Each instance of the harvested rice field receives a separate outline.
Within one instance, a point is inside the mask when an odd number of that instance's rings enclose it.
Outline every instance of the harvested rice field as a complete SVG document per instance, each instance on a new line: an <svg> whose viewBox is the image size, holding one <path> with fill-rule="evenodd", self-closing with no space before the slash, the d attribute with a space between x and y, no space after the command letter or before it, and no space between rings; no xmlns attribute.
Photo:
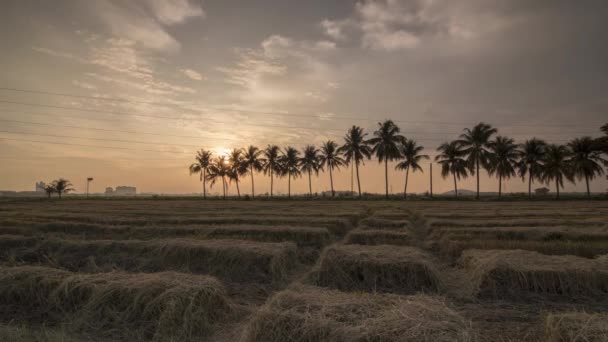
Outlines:
<svg viewBox="0 0 608 342"><path fill-rule="evenodd" d="M228 341L232 342L315 341L608 341L608 201L469 202L441 201L323 201L319 200L269 201L202 200L196 199L0 200L0 341Z"/></svg>

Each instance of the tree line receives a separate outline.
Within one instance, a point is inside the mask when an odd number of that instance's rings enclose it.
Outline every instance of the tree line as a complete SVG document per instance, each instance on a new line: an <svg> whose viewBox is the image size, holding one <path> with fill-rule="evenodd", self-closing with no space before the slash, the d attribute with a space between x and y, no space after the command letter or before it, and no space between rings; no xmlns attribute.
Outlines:
<svg viewBox="0 0 608 342"><path fill-rule="evenodd" d="M353 164L356 174L358 197L362 196L359 168L373 158L384 164L385 196L389 196L388 162L397 161L395 169L403 171L405 177L404 198L407 197L409 172L423 172L421 161L431 159L423 153L424 147L400 134L400 128L391 120L380 122L370 138L360 126L353 126L347 131L342 146L332 140L325 141L320 148L310 145L305 146L302 151L290 146L282 148L276 145L269 145L263 149L253 146L242 149L235 148L227 155L214 156L211 151L203 149L197 152L194 163L189 166L190 174L198 174L203 184L203 197L207 198L207 181L211 186L221 181L224 199L229 183L235 183L239 199L241 195L239 183L243 177L251 176L251 197L255 197L254 172L262 173L270 178L270 196L273 197L274 179L287 177L289 199L291 195L291 180L305 175L308 179L309 196L312 196L312 174L318 175L322 171L328 172L332 197L335 196L333 171ZM517 176L528 183L528 196L531 197L533 181L555 185L557 199L564 182L585 181L587 197L591 195L589 181L604 174L603 166L608 166L608 161L603 155L608 153L608 123L601 127L604 136L596 139L587 136L574 139L564 145L548 143L542 139L532 138L519 145L513 139L498 134L498 130L490 125L482 122L471 128L466 128L456 140L445 142L437 148L438 154L434 159L441 167L441 174L444 179L451 177L454 183L454 195L458 196L458 180L472 176L476 176L476 198L479 199L480 187L479 180L480 172L485 171L498 180L498 196L502 197L502 185L504 181Z"/></svg>
<svg viewBox="0 0 608 342"><path fill-rule="evenodd" d="M48 184L43 188L49 199L53 194L57 194L60 199L64 193L66 194L75 190L72 183L68 180L63 178L58 179L53 181L49 184Z"/></svg>

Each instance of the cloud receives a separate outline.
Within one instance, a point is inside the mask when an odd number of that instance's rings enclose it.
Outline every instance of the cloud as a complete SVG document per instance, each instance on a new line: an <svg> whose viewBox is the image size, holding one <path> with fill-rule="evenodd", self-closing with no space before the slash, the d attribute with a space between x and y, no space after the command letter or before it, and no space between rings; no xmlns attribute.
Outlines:
<svg viewBox="0 0 608 342"><path fill-rule="evenodd" d="M173 25L183 23L189 18L200 17L204 18L206 15L202 8L198 4L194 4L187 0L174 0L170 1L164 0L151 0L146 2L150 7L159 21L166 25Z"/></svg>
<svg viewBox="0 0 608 342"><path fill-rule="evenodd" d="M89 83L76 80L75 80L71 83L74 85L81 88L89 90L95 90L98 88L94 85Z"/></svg>
<svg viewBox="0 0 608 342"><path fill-rule="evenodd" d="M198 72L194 70L190 69L180 69L180 73L181 71L184 75L193 80L200 81L202 81L203 80L203 76Z"/></svg>
<svg viewBox="0 0 608 342"><path fill-rule="evenodd" d="M335 21L327 20L329 19L324 19L320 24L323 29L325 30L325 34L334 39L335 40L344 40L346 37L343 31L343 25L340 23Z"/></svg>

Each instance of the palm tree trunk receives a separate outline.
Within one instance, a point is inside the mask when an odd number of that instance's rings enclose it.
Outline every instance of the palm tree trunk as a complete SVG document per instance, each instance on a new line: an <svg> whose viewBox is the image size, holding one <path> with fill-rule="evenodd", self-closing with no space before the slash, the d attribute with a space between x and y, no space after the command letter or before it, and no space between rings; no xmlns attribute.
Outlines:
<svg viewBox="0 0 608 342"><path fill-rule="evenodd" d="M223 199L226 199L226 184L224 176L222 176L223 193Z"/></svg>
<svg viewBox="0 0 608 342"><path fill-rule="evenodd" d="M560 198L559 185L558 179L556 176L556 199L559 199Z"/></svg>
<svg viewBox="0 0 608 342"><path fill-rule="evenodd" d="M205 200L206 198L206 171L203 167L203 196Z"/></svg>
<svg viewBox="0 0 608 342"><path fill-rule="evenodd" d="M386 194L385 196L387 200L389 196L388 191L388 159L385 159L385 185Z"/></svg>
<svg viewBox="0 0 608 342"><path fill-rule="evenodd" d="M311 180L311 172L309 169L308 173L309 183L309 193L310 197L312 197L312 193Z"/></svg>
<svg viewBox="0 0 608 342"><path fill-rule="evenodd" d="M288 198L290 198L290 186L291 176L291 172L289 172L288 175Z"/></svg>
<svg viewBox="0 0 608 342"><path fill-rule="evenodd" d="M407 197L407 189L408 183L409 169L409 165L406 169L405 185L404 190L404 199L408 198Z"/></svg>
<svg viewBox="0 0 608 342"><path fill-rule="evenodd" d="M585 176L586 184L587 194L587 198L589 199L591 198L590 193L589 178L586 174Z"/></svg>
<svg viewBox="0 0 608 342"><path fill-rule="evenodd" d="M271 168L270 173L271 182L270 187L270 196L272 199L273 195L273 171Z"/></svg>
<svg viewBox="0 0 608 342"><path fill-rule="evenodd" d="M453 173L454 186L455 192L455 196L457 199L458 195L457 184L456 177L455 173Z"/></svg>
<svg viewBox="0 0 608 342"><path fill-rule="evenodd" d="M476 163L476 174L477 188L476 199L480 200L479 199L480 187L479 168L479 160L477 160Z"/></svg>
<svg viewBox="0 0 608 342"><path fill-rule="evenodd" d="M532 171L529 172L528 190L529 195L529 199L531 199L531 192L532 176Z"/></svg>
<svg viewBox="0 0 608 342"><path fill-rule="evenodd" d="M335 193L333 185L333 181L332 168L333 167L329 166L330 180L330 184L332 195L332 197L335 197Z"/></svg>
<svg viewBox="0 0 608 342"><path fill-rule="evenodd" d="M498 197L501 198L502 182L502 176L503 175L499 174L499 193Z"/></svg>
<svg viewBox="0 0 608 342"><path fill-rule="evenodd" d="M236 181L237 193L239 200L241 196L240 196L239 181L237 177Z"/></svg>
<svg viewBox="0 0 608 342"><path fill-rule="evenodd" d="M362 197L361 190L360 180L359 173L358 163L355 164L357 180L358 188L359 198L361 198Z"/></svg>
<svg viewBox="0 0 608 342"><path fill-rule="evenodd" d="M254 183L254 178L253 171L254 173L253 166L252 164L251 169L251 173L252 189L252 199L255 198Z"/></svg>

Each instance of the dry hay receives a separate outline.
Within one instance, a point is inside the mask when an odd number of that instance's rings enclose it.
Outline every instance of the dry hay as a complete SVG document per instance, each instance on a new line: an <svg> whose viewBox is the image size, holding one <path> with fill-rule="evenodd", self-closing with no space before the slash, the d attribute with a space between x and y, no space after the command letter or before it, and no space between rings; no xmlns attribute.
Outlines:
<svg viewBox="0 0 608 342"><path fill-rule="evenodd" d="M608 292L608 256L591 260L573 256L549 256L535 252L520 250L468 250L463 253L459 263L470 271L472 283L476 289L478 297L503 298L509 298L516 299L533 295L550 295L567 296L568 298L605 296Z"/></svg>
<svg viewBox="0 0 608 342"><path fill-rule="evenodd" d="M409 221L405 220L393 220L374 217L373 216L361 220L359 223L361 229L368 229L366 228L375 229L401 229L405 228L409 226Z"/></svg>
<svg viewBox="0 0 608 342"><path fill-rule="evenodd" d="M322 255L319 263L310 278L313 284L349 291L367 291L390 292L408 294L420 291L437 291L440 287L439 275L433 266L429 255L414 247L384 245L374 246L350 245L328 247Z"/></svg>
<svg viewBox="0 0 608 342"><path fill-rule="evenodd" d="M484 227L464 228L460 227L456 228L435 228L428 237L430 239L439 239L443 238L463 240L477 238L485 238L503 240L528 240L551 241L555 240L588 241L608 240L608 228L596 227L549 226L538 226L534 227Z"/></svg>
<svg viewBox="0 0 608 342"><path fill-rule="evenodd" d="M441 298L423 295L403 296L388 294L349 293L309 286L297 286L277 294L261 309L256 313L246 330L241 342L281 342L285 341L300 342L317 341L321 342L408 341L427 341L431 342L464 341L473 341L473 334L469 323L461 316L447 306Z"/></svg>
<svg viewBox="0 0 608 342"><path fill-rule="evenodd" d="M389 245L409 245L411 242L411 234L406 230L401 231L389 230L378 230L380 229L367 230L357 229L350 232L346 237L346 243L349 244L374 245L380 245L384 244Z"/></svg>
<svg viewBox="0 0 608 342"><path fill-rule="evenodd" d="M537 217L538 218L504 219L499 218L491 219L482 219L476 220L472 219L454 220L435 219L429 220L428 225L432 228L457 227L466 227L470 228L475 227L528 227L551 226L569 226L592 227L604 227L606 224L606 217L600 217L584 219L568 219Z"/></svg>
<svg viewBox="0 0 608 342"><path fill-rule="evenodd" d="M32 248L21 250L16 254L16 258L28 262L52 263L71 270L102 271L115 268L133 271L145 271L150 272L170 270L210 274L237 281L283 281L296 263L297 257L295 244L289 242L279 243L271 243L236 240L199 240L177 239L143 241L139 240L75 240L49 239Z"/></svg>
<svg viewBox="0 0 608 342"><path fill-rule="evenodd" d="M213 277L169 272L146 274L130 274L117 272L102 274L78 274L44 267L27 266L23 267L0 267L0 302L4 310L9 310L14 313L14 317L23 317L36 312L47 321L69 324L70 329L89 332L108 337L123 337L127 336L131 339L164 341L168 339L181 340L195 340L210 333L213 324L227 316L231 310L231 306L221 283Z"/></svg>
<svg viewBox="0 0 608 342"><path fill-rule="evenodd" d="M545 342L595 342L608 341L608 313L601 313L593 314L582 312L570 312L566 313L558 313L546 315L545 323Z"/></svg>

